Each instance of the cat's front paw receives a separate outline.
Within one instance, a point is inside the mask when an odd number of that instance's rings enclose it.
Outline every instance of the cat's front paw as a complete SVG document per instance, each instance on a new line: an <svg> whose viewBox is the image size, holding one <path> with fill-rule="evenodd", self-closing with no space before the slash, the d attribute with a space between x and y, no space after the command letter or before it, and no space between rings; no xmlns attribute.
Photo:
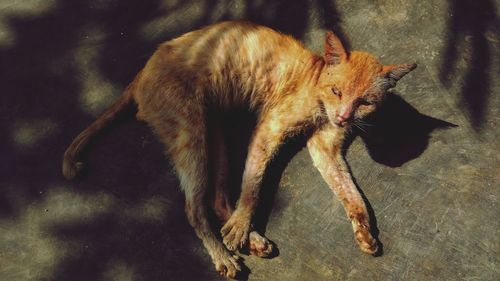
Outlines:
<svg viewBox="0 0 500 281"><path fill-rule="evenodd" d="M239 215L235 211L230 218L222 228L221 230L221 234L223 238L223 242L229 250L234 251L239 248L242 248L246 246L248 241L250 226L250 219L244 216Z"/></svg>
<svg viewBox="0 0 500 281"><path fill-rule="evenodd" d="M356 240L361 250L362 251L369 254L374 255L378 252L378 241L372 236L368 227L364 226L361 226L356 228L354 232Z"/></svg>

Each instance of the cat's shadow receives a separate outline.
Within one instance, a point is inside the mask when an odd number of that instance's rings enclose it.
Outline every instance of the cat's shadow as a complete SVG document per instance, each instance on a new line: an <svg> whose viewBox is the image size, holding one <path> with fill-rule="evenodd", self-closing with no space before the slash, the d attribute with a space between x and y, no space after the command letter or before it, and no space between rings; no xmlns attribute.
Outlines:
<svg viewBox="0 0 500 281"><path fill-rule="evenodd" d="M346 149L348 148L355 137L359 135L365 144L371 158L378 163L391 167L398 167L418 157L425 151L429 144L430 134L436 129L442 129L446 128L457 127L457 125L435 118L422 114L398 95L394 93L388 93L382 106L373 114L364 121L367 125L361 125L361 129L356 129L354 134L346 141Z"/></svg>

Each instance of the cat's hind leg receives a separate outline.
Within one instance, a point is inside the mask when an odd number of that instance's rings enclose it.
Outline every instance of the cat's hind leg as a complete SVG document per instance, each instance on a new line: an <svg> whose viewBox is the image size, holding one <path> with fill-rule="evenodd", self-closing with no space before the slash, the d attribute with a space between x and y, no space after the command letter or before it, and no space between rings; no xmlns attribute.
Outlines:
<svg viewBox="0 0 500 281"><path fill-rule="evenodd" d="M197 105L184 104L184 111L176 111L175 115L166 113L160 117L156 116L153 120L148 121L165 145L170 158L180 181L180 184L186 196L185 209L189 222L193 227L197 235L202 241L213 261L217 270L220 274L230 278L235 278L237 274L241 269L237 256L230 252L219 240L213 231L207 216L208 207L206 204L206 196L208 185L208 176L206 131L204 111L202 107Z"/></svg>

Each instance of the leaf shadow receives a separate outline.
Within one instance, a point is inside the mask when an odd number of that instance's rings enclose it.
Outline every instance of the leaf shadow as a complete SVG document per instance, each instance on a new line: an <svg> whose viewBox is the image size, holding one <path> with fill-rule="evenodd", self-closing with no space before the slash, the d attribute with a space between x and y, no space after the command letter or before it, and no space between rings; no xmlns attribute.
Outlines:
<svg viewBox="0 0 500 281"><path fill-rule="evenodd" d="M455 0L450 0L448 26L445 49L443 54L439 77L445 86L450 87L459 74L458 69L465 68L463 81L459 81L461 100L468 114L472 127L479 132L485 120L485 111L490 95L490 74L493 65L499 61L498 50L498 38L500 34L500 22L496 14L495 2L488 0L469 1ZM496 42L488 38L488 33L497 38ZM460 65L463 59L466 66Z"/></svg>

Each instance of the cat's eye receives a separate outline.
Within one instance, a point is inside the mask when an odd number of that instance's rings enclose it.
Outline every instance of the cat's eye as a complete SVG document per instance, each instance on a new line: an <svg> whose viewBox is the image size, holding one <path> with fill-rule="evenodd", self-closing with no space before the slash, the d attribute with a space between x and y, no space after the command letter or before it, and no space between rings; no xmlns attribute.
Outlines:
<svg viewBox="0 0 500 281"><path fill-rule="evenodd" d="M331 89L332 93L340 98L342 97L342 93L335 87L332 87Z"/></svg>
<svg viewBox="0 0 500 281"><path fill-rule="evenodd" d="M358 100L358 102L360 105L364 105L366 106L371 105L373 104L369 101L363 98L362 98Z"/></svg>

